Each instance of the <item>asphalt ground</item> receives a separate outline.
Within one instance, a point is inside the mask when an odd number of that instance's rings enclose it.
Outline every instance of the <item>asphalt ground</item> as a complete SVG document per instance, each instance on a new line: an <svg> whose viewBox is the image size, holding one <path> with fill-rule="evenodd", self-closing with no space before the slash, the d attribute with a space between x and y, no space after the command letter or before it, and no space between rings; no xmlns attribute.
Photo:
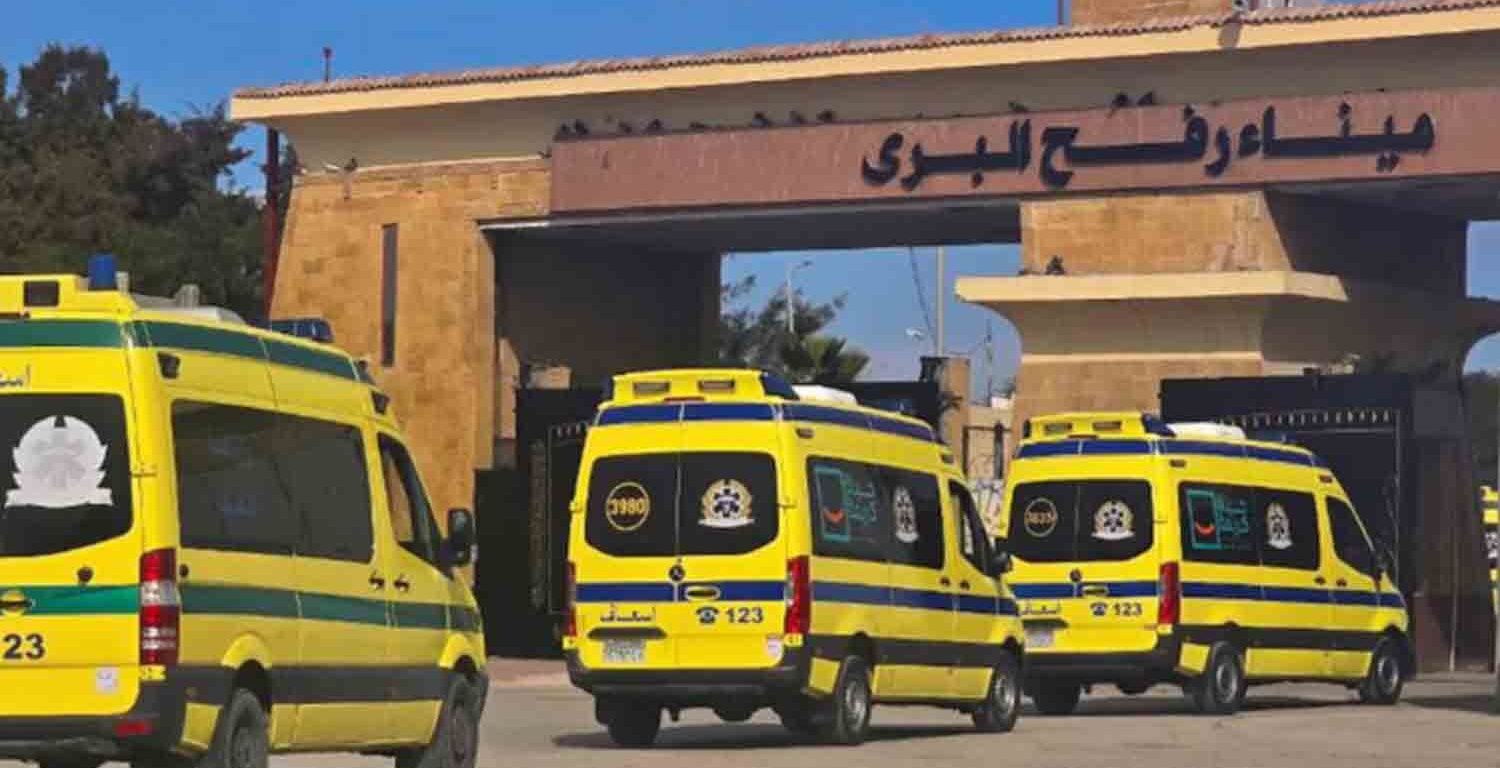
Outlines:
<svg viewBox="0 0 1500 768"><path fill-rule="evenodd" d="M1163 686L1141 696L1127 697L1107 686L1086 697L1075 716L1046 718L1028 706L1013 734L976 734L966 715L921 708L875 708L871 742L856 748L824 746L786 732L768 711L745 724L725 725L705 710L684 713L681 723L666 723L655 749L617 750L593 719L591 698L569 687L556 665L535 662L492 665L493 683L482 726L482 768L593 766L616 768L694 768L846 765L867 768L918 765L1026 766L1032 768L1167 768L1175 767L1350 768L1500 766L1500 717L1491 714L1494 677L1476 674L1426 676L1409 684L1401 704L1390 708L1359 705L1354 693L1339 687L1309 684L1253 688L1245 710L1232 718L1195 715L1179 691ZM390 765L390 760L334 755L276 758L273 765L354 768Z"/></svg>

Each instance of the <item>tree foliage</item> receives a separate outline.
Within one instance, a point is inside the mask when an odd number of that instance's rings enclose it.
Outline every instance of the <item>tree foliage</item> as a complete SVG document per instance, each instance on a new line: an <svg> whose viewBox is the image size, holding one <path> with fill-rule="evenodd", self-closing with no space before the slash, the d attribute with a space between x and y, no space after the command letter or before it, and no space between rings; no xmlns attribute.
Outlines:
<svg viewBox="0 0 1500 768"><path fill-rule="evenodd" d="M169 296L185 283L199 284L205 301L257 318L261 313L261 250L258 202L243 191L228 186L228 171L250 153L233 145L242 127L228 120L223 104L172 120L143 107L136 93L124 94L105 54L94 48L50 46L31 64L22 66L13 91L8 74L0 67L0 271L82 273L89 255L106 251L117 255L121 269L130 272L132 291Z"/></svg>
<svg viewBox="0 0 1500 768"><path fill-rule="evenodd" d="M787 328L787 300L784 292L775 291L765 304L757 307L746 304L757 283L754 276L748 276L736 282L723 284L721 293L720 354L722 364L774 371L797 383L838 384L854 382L870 362L869 356L840 337L822 333L845 306L845 296L841 295L825 303L810 303L799 290L793 295L794 333Z"/></svg>

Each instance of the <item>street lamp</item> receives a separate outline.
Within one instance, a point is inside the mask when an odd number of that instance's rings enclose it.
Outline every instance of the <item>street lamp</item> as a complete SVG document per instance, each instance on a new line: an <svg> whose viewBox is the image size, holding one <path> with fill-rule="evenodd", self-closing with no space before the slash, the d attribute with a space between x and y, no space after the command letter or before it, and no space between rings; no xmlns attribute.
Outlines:
<svg viewBox="0 0 1500 768"><path fill-rule="evenodd" d="M795 337L795 308L793 282L793 276L795 272L812 266L812 261L807 258L795 264L788 264L786 271L785 291L786 299L786 314L788 334Z"/></svg>

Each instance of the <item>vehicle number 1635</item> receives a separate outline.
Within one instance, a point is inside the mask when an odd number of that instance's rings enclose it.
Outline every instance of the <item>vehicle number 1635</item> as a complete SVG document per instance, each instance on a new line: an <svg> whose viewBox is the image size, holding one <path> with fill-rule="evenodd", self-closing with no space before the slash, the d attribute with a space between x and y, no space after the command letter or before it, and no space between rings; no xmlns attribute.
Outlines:
<svg viewBox="0 0 1500 768"><path fill-rule="evenodd" d="M31 660L33 661L43 659L46 655L45 639L41 634L33 633L24 635L11 633L0 635L0 659L11 661Z"/></svg>

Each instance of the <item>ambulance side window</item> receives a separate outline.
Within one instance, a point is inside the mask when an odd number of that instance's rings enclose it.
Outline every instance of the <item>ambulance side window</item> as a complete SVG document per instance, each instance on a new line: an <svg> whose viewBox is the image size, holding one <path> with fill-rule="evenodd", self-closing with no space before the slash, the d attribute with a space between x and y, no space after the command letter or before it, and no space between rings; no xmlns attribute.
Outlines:
<svg viewBox="0 0 1500 768"><path fill-rule="evenodd" d="M278 414L277 459L278 475L302 521L302 534L297 553L304 556L360 563L371 563L374 547L372 506L362 435L357 428L337 423Z"/></svg>
<svg viewBox="0 0 1500 768"><path fill-rule="evenodd" d="M414 465L405 449L397 442L383 435L379 439L382 475L387 495L390 519L397 543L412 554L432 564L437 564L439 536L426 494Z"/></svg>
<svg viewBox="0 0 1500 768"><path fill-rule="evenodd" d="M1254 514L1255 502L1253 489L1235 486L1183 483L1180 487L1180 512L1184 558L1190 561L1222 564L1257 566L1260 560L1258 542L1261 537L1260 527Z"/></svg>
<svg viewBox="0 0 1500 768"><path fill-rule="evenodd" d="M184 547L213 550L292 555L299 539L301 523L280 482L276 464L276 413L219 404L178 401L171 407L181 541Z"/></svg>
<svg viewBox="0 0 1500 768"><path fill-rule="evenodd" d="M1353 510L1341 500L1331 497L1326 497L1327 506L1335 551L1339 559L1355 570L1373 578L1376 574L1376 563L1371 547L1363 531L1360 527Z"/></svg>
<svg viewBox="0 0 1500 768"><path fill-rule="evenodd" d="M838 460L815 458L808 461L809 495L812 513L814 555L880 563L886 562L891 534L888 505L873 468L858 463Z"/></svg>
<svg viewBox="0 0 1500 768"><path fill-rule="evenodd" d="M892 537L891 542L892 564L942 569L945 558L943 516L937 479L931 475L886 467L882 473L891 516Z"/></svg>
<svg viewBox="0 0 1500 768"><path fill-rule="evenodd" d="M958 546L961 554L967 561L982 573L989 573L990 549L989 536L980 519L968 490L961 483L949 482L950 497L954 500L954 512L957 519L959 534Z"/></svg>

